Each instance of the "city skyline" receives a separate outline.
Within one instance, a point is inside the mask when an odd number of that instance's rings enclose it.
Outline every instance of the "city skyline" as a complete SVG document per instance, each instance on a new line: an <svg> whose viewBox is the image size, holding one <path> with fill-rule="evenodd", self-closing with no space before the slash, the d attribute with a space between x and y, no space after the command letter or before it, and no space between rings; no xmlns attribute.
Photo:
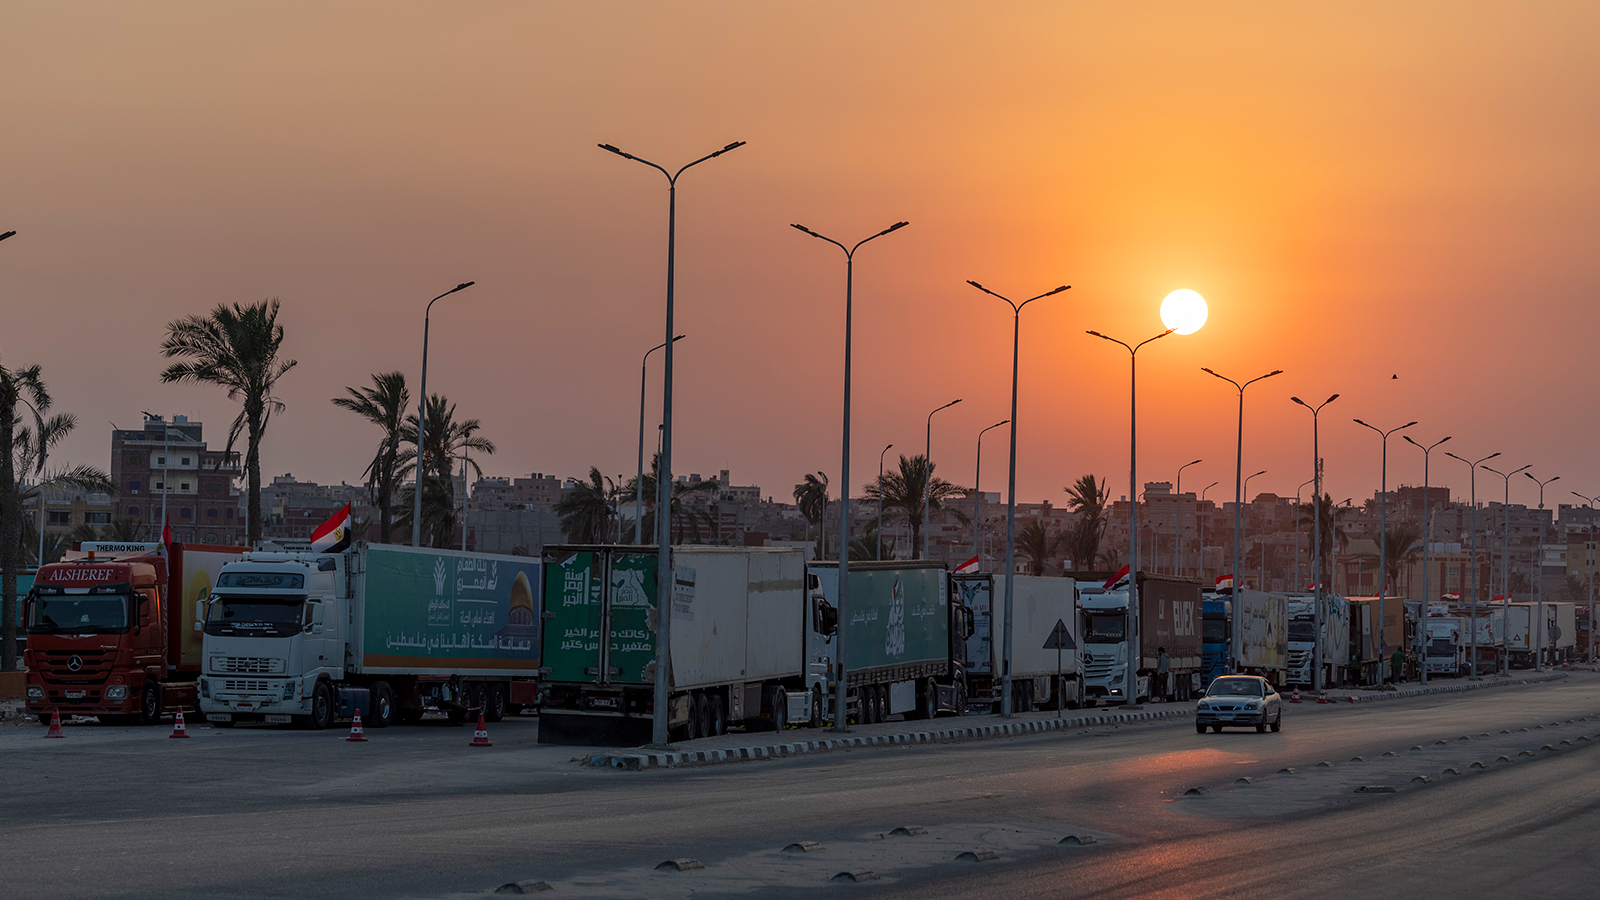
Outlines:
<svg viewBox="0 0 1600 900"><path fill-rule="evenodd" d="M416 390L424 303L459 280L479 284L435 308L428 387L448 396L498 444L494 472L629 473L636 440L635 363L660 336L665 198L659 185L593 147L605 141L652 158L684 161L735 139L750 145L685 179L680 196L676 472L732 468L779 500L806 471L837 472L842 276L833 260L787 224L865 235L898 218L912 225L862 259L856 274L856 497L885 442L917 454L924 415L953 396L965 400L934 423L933 458L942 477L970 487L977 430L1006 415L1006 310L961 283L971 277L1004 292L1074 285L1023 323L1017 499L1065 501L1061 488L1091 471L1125 494L1126 380L1120 359L1083 330L1138 340L1161 331L1158 303L1173 288L1197 289L1212 308L1207 327L1142 353L1140 481L1169 480L1181 462L1205 459L1186 474L1232 498L1233 397L1199 366L1240 378L1285 369L1246 398L1245 457L1254 490L1288 495L1311 474L1309 422L1286 398L1341 393L1321 431L1331 496L1369 496L1378 484L1379 446L1351 417L1388 427L1419 418L1413 433L1474 457L1495 451L1587 493L1600 478L1583 451L1593 431L1571 402L1596 314L1585 300L1597 273L1583 240L1595 228L1594 123L1568 111L1595 107L1600 85L1582 56L1600 17L1580 4L1545 4L1515 14L1449 17L1445 6L1225 13L1176 9L1165 15L1021 5L973 18L954 6L850 10L851 29L838 30L831 11L632 9L345 7L304 15L198 6L19 8L1 42L0 73L31 88L0 100L15 133L5 150L4 253L7 365L41 362L57 406L84 424L51 458L97 463L105 420L130 429L140 408L226 423L237 409L215 388L161 386L158 346L166 322L222 304L282 298L286 356L299 360L264 445L263 468L320 482L357 481L378 435L328 400L379 371L402 370ZM1389 484L1421 484L1421 454L1396 444ZM1465 496L1466 468L1441 461L1430 477ZM990 454L982 483L1003 484L1004 454ZM1512 503L1536 503L1531 485L1513 482ZM659 363L650 371L651 418L659 404Z"/></svg>

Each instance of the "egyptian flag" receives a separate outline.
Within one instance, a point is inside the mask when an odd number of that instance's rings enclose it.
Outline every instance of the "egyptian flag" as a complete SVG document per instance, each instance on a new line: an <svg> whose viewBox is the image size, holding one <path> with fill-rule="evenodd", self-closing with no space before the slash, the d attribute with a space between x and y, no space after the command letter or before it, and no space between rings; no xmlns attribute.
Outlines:
<svg viewBox="0 0 1600 900"><path fill-rule="evenodd" d="M163 528L161 538L160 554L165 557L170 558L171 554L172 534L169 523L164 520Z"/></svg>
<svg viewBox="0 0 1600 900"><path fill-rule="evenodd" d="M1128 586L1130 570L1128 566L1125 566L1104 584L1104 590L1109 591L1114 591L1120 589L1124 589Z"/></svg>
<svg viewBox="0 0 1600 900"><path fill-rule="evenodd" d="M351 506L347 503L345 506L317 528L311 535L311 550L317 553L339 553L349 548L351 541Z"/></svg>
<svg viewBox="0 0 1600 900"><path fill-rule="evenodd" d="M978 571L979 556L975 556L953 570L955 574L966 574Z"/></svg>
<svg viewBox="0 0 1600 900"><path fill-rule="evenodd" d="M1215 579L1215 591L1220 592L1225 590L1230 591L1233 589L1233 576L1231 574L1219 576Z"/></svg>

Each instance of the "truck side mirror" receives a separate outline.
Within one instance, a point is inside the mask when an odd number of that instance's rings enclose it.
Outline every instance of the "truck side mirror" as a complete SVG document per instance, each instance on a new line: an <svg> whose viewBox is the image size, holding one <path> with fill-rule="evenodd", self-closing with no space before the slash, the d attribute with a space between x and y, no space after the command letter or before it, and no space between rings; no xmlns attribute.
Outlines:
<svg viewBox="0 0 1600 900"><path fill-rule="evenodd" d="M818 632L827 636L833 636L837 630L837 610L825 600L819 599L816 602L816 627Z"/></svg>
<svg viewBox="0 0 1600 900"><path fill-rule="evenodd" d="M975 632L975 619L973 611L969 608L963 608L962 612L963 616L964 638L971 638Z"/></svg>

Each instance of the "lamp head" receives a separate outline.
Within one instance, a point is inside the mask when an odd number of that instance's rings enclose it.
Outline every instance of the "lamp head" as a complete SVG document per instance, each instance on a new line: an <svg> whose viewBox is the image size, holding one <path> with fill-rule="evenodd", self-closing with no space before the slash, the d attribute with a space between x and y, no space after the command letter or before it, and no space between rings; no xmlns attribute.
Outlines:
<svg viewBox="0 0 1600 900"><path fill-rule="evenodd" d="M713 158L743 146L747 143L743 141L737 141L727 145L723 148L711 154Z"/></svg>
<svg viewBox="0 0 1600 900"><path fill-rule="evenodd" d="M601 143L597 145L600 148L631 160L635 158L630 154L621 150L614 145Z"/></svg>
<svg viewBox="0 0 1600 900"><path fill-rule="evenodd" d="M674 343L681 340L687 336L684 334L679 334L672 339Z"/></svg>
<svg viewBox="0 0 1600 900"><path fill-rule="evenodd" d="M1310 409L1309 405L1299 398L1295 396L1291 396L1290 398L1292 402L1307 408Z"/></svg>
<svg viewBox="0 0 1600 900"><path fill-rule="evenodd" d="M1070 289L1071 285L1062 285L1040 296L1050 296Z"/></svg>
<svg viewBox="0 0 1600 900"><path fill-rule="evenodd" d="M17 232L15 230L11 230L0 234L0 240L4 240L14 236Z"/></svg>
<svg viewBox="0 0 1600 900"><path fill-rule="evenodd" d="M454 288L452 292L463 290L475 284L475 281L468 281L470 282L460 283Z"/></svg>

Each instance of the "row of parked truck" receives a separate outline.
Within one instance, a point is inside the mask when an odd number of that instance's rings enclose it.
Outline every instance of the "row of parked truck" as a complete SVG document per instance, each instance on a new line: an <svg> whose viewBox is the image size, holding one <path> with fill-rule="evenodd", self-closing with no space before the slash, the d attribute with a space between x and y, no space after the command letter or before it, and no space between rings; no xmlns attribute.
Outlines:
<svg viewBox="0 0 1600 900"><path fill-rule="evenodd" d="M85 545L69 559L38 568L24 604L28 707L148 723L175 709L195 709L216 726L260 720L323 728L358 711L373 728L412 722L434 709L460 721L481 713L490 721L537 708L543 742L638 743L648 739L654 717L657 617L661 602L672 604L668 721L677 738L830 721L834 714L840 641L844 644L847 715L859 722L1000 710L1005 616L1000 576L950 573L940 562L855 562L841 622L836 563L806 560L797 549L687 546L674 549L674 582L665 593L658 588L656 550L646 546L551 546L537 558L359 543L339 553L199 545ZM1086 571L1067 577L1013 576L1011 704L1016 710L1193 697L1217 674L1246 671L1288 684L1310 683L1313 597L1300 594L1207 592L1198 580L1139 573L1136 610L1125 583ZM1324 662L1329 683L1360 679L1358 646L1381 646L1375 612L1366 601L1325 596ZM1413 617L1401 601L1389 601L1395 634L1383 636L1392 647ZM1482 622L1485 646L1498 644L1492 626Z"/></svg>

